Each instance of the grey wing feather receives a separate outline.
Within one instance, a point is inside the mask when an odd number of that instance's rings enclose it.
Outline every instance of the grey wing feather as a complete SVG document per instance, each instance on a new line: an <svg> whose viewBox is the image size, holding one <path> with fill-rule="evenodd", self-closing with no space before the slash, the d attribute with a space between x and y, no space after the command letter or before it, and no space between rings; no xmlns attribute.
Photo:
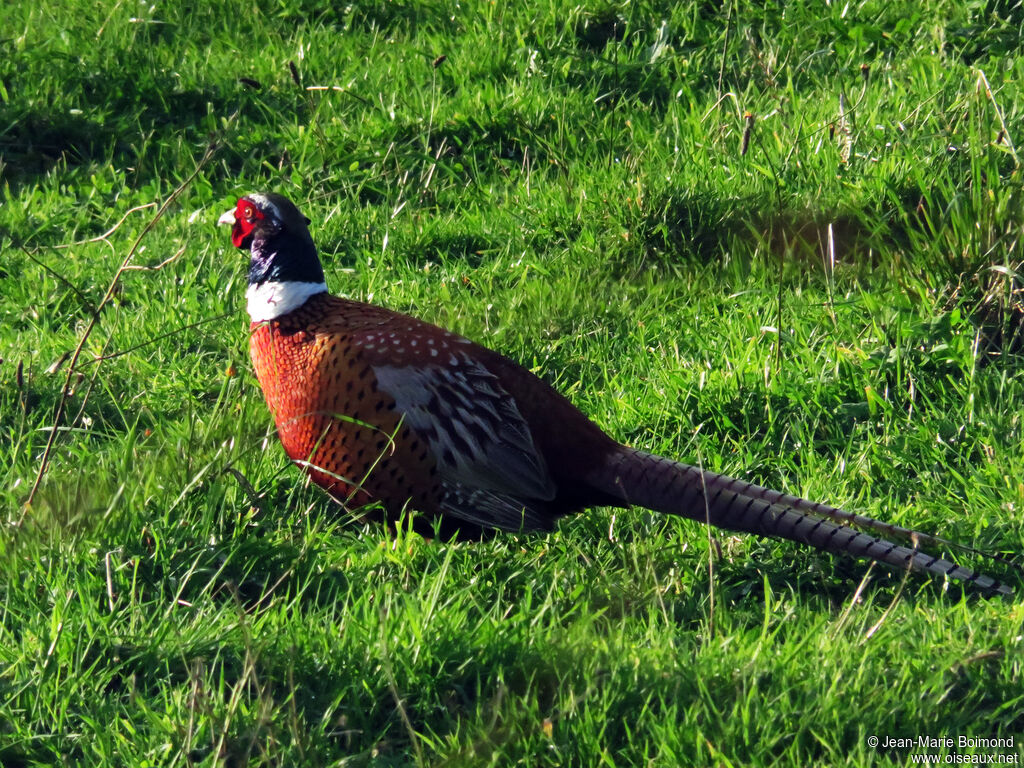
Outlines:
<svg viewBox="0 0 1024 768"><path fill-rule="evenodd" d="M496 376L466 354L460 354L454 365L373 366L378 385L392 397L408 424L429 443L448 493L443 504L453 515L485 525L516 530L522 527L547 527L544 502L554 499L556 489L545 461L537 450L528 427L511 396L502 388Z"/></svg>

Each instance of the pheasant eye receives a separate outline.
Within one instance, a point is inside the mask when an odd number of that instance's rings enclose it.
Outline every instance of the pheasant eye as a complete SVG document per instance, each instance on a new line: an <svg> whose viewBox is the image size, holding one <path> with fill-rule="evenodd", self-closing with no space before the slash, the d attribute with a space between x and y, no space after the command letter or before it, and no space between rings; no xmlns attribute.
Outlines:
<svg viewBox="0 0 1024 768"><path fill-rule="evenodd" d="M247 219L251 220L253 216L254 212L254 208L251 206L246 206L243 210L243 216Z"/></svg>

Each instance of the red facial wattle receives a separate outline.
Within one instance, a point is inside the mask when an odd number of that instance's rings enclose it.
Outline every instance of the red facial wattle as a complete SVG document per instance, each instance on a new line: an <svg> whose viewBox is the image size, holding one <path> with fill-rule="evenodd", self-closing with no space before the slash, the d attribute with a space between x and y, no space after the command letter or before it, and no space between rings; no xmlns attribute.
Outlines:
<svg viewBox="0 0 1024 768"><path fill-rule="evenodd" d="M264 219L264 215L255 204L244 198L240 198L237 204L234 216L235 221L232 227L231 237L233 245L238 248L248 248L251 244L254 229L259 221Z"/></svg>

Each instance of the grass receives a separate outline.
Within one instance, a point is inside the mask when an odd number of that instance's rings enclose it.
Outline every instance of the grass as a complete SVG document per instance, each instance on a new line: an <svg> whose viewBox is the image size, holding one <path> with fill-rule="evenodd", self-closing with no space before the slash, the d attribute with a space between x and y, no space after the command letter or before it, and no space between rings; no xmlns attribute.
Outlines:
<svg viewBox="0 0 1024 768"><path fill-rule="evenodd" d="M1024 722L1024 602L969 600L953 588L778 543L724 535L709 574L709 540L701 526L640 511L588 510L549 535L450 545L354 524L285 463L247 360L243 261L213 223L241 192L269 188L291 196L312 220L332 290L418 315L479 340L536 370L621 441L993 551L1016 554L1024 547L1021 343L1022 173L1016 144L1024 112L1021 7L1001 2L727 4L446 2L145 4L48 2L0 8L0 506L0 762L6 765L904 765L916 754L1020 757ZM132 270L124 272L82 350L44 482L27 508L69 361L122 259L155 210L132 207L166 201L214 141L216 153L141 242ZM928 749L870 746L867 737L1012 738L1013 746ZM755 117L745 154L746 111Z"/></svg>

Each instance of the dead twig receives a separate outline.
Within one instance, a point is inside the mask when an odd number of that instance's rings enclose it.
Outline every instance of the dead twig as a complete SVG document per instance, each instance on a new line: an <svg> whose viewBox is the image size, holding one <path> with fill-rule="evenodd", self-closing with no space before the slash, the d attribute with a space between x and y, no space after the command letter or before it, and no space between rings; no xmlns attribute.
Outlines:
<svg viewBox="0 0 1024 768"><path fill-rule="evenodd" d="M236 314L240 310L234 310L179 327L171 331L158 335L138 344L104 355L100 355L87 360L81 361L75 371L80 370L87 366L122 356L183 332L209 323L216 322ZM70 354L70 350L60 361L61 365Z"/></svg>
<svg viewBox="0 0 1024 768"><path fill-rule="evenodd" d="M95 312L95 308L89 298L76 286L72 282L55 270L34 256L34 249L31 250L21 245L21 250L29 259L49 273L59 281L73 291L83 303L90 311Z"/></svg>
<svg viewBox="0 0 1024 768"><path fill-rule="evenodd" d="M185 251L187 246L183 245L177 252L168 258L156 265L131 265L124 267L125 271L131 270L150 271L157 271L168 265L180 257Z"/></svg>
<svg viewBox="0 0 1024 768"><path fill-rule="evenodd" d="M51 457L59 426L67 404L72 378L80 356L89 337L96 326L104 308L114 295L118 287L121 277L128 268L145 237L152 231L168 209L197 176L214 155L217 148L216 143L211 143L191 174L170 194L136 238L112 279L101 301L96 307L88 324L84 330L72 357L54 416L54 426L50 431L37 474L17 524L17 528L22 525L45 475ZM86 242L94 242L105 238L109 233L105 234ZM108 232L115 232L120 222ZM156 205L152 203L140 207L144 208ZM127 215L136 209L132 209Z"/></svg>
<svg viewBox="0 0 1024 768"><path fill-rule="evenodd" d="M113 247L108 240L109 236L113 234L120 228L130 215L136 212L150 208L155 207L157 203L151 202L128 209L119 221L112 227L102 234L95 237L70 243L51 246L56 249L64 249L97 242L105 242Z"/></svg>

